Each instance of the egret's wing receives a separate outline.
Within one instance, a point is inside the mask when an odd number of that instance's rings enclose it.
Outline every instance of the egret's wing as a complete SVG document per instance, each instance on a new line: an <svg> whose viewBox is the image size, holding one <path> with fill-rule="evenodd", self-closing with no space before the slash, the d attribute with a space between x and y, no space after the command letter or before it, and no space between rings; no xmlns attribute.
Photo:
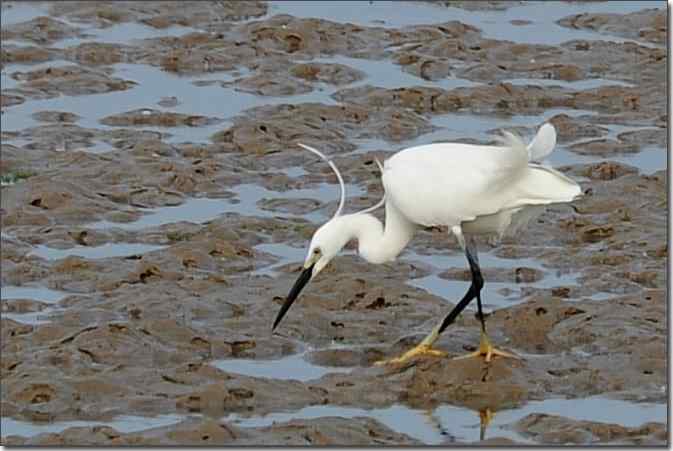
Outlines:
<svg viewBox="0 0 673 451"><path fill-rule="evenodd" d="M552 152L556 144L557 135L554 127L551 123L546 123L541 126L533 140L532 140L527 147L530 161L535 161L539 162L541 161Z"/></svg>
<svg viewBox="0 0 673 451"><path fill-rule="evenodd" d="M410 221L424 226L443 225L456 225L483 215L494 214L510 202L511 189L528 165L528 155L525 144L515 135L506 133L502 139L509 144L503 147L474 145L459 143L437 143L403 150L386 161L383 179L387 197Z"/></svg>

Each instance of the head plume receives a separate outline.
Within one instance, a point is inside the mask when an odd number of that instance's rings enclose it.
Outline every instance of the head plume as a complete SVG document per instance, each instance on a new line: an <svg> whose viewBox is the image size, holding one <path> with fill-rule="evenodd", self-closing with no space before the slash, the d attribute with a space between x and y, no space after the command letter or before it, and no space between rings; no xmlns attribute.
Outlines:
<svg viewBox="0 0 673 451"><path fill-rule="evenodd" d="M334 219L342 214L345 203L346 192L345 191L345 185L341 174L334 162L321 152L313 147L301 143L297 143L297 145L304 149L309 151L318 156L323 160L328 163L335 174L338 180L340 187L340 200L336 211L333 217ZM385 201L385 193L383 198L375 205L357 213L368 213L377 209L384 205ZM379 160L375 158L375 160L382 175L384 170L383 166Z"/></svg>
<svg viewBox="0 0 673 451"><path fill-rule="evenodd" d="M314 148L304 144L298 143L298 145L304 149L309 151L317 155L322 159L328 163L334 172L337 178L340 185L340 200L336 211L334 217L341 215L345 202L345 185L342 177L338 169L331 159L327 158L323 153Z"/></svg>

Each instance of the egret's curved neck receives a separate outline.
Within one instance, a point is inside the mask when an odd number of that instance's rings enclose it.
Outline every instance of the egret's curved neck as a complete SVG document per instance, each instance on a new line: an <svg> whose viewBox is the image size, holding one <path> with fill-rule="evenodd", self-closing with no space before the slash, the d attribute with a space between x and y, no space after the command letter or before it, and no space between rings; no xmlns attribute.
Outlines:
<svg viewBox="0 0 673 451"><path fill-rule="evenodd" d="M378 219L368 213L359 213L342 216L350 239L358 239L358 253L370 263L378 264L394 260L413 237L416 226L405 218L390 202L386 202L386 214L385 229Z"/></svg>

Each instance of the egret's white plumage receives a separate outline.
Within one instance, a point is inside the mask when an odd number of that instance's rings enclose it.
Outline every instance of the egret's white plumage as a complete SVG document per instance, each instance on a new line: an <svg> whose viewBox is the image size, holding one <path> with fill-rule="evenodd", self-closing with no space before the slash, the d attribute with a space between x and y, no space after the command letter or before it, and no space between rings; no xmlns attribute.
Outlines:
<svg viewBox="0 0 673 451"><path fill-rule="evenodd" d="M527 147L529 155L529 161L538 162L543 161L544 158L552 152L556 144L556 132L553 125L546 123L541 126L536 135Z"/></svg>
<svg viewBox="0 0 673 451"><path fill-rule="evenodd" d="M365 260L376 264L394 260L409 242L419 226L448 226L466 253L473 277L471 288L454 310L420 345L405 356L426 353L439 334L475 296L481 313L480 291L483 284L475 247L466 242L464 235L502 235L509 230L518 230L544 205L571 201L581 194L580 186L568 177L548 166L538 163L551 153L556 143L556 133L552 124L544 124L528 146L515 134L504 132L499 145L493 146L456 143L437 143L409 148L397 153L385 161L381 170L385 196L376 206L354 214L342 214L345 196L345 189L342 178L334 163L317 150L306 145L300 145L327 161L335 172L341 186L341 199L335 216L317 230L312 238L304 265L304 271L291 291L274 324L274 329L302 288L328 264L350 240L358 240L358 252ZM482 315L482 342L479 352L489 357L493 354L508 355L491 347L486 336ZM385 202L385 226L369 212Z"/></svg>
<svg viewBox="0 0 673 451"><path fill-rule="evenodd" d="M409 148L394 155L384 163L383 182L387 198L409 221L422 226L453 226L485 216L528 205L538 205L570 201L580 194L580 188L576 183L554 169L529 162L528 149L519 138L511 134L505 134L506 141L500 146L490 146L449 143L433 144Z"/></svg>

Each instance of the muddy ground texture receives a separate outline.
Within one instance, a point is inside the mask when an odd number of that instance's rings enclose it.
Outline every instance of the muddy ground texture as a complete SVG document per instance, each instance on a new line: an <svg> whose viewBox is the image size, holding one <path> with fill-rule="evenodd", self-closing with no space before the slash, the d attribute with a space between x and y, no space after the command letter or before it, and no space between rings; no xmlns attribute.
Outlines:
<svg viewBox="0 0 673 451"><path fill-rule="evenodd" d="M516 43L485 38L478 28L459 22L397 28L371 27L284 15L268 17L265 2L60 2L49 5L49 15L3 27L1 64L17 85L1 91L2 118L11 116L15 105L61 96L86 96L142 88L114 73L115 63L149 65L178 76L211 75L201 85L226 87L271 98L313 92L326 86L335 89L331 103L269 103L227 118L170 112L183 101L178 91L142 110L122 111L101 119L101 128L81 127L79 115L66 111L41 111L33 118L41 124L17 131L2 131L2 222L2 286L40 286L68 293L57 305L21 298L2 300L2 313L45 312L39 325L2 317L2 416L26 421L107 420L120 415L194 414L175 425L127 434L104 426L74 427L59 433L3 437L6 444L74 445L245 444L413 444L419 442L372 419L320 418L244 428L221 419L229 414L259 415L319 404L371 408L401 404L425 410L444 404L497 412L536 400L600 396L636 402L667 402L666 388L666 169L649 174L610 158L640 152L645 145L666 149L665 10L569 16L560 25L643 41L574 40L557 46ZM318 224L301 216L313 212L325 220L334 212L335 200L285 198L283 192L337 182L328 167L296 147L297 141L317 146L336 159L347 183L360 187L364 194L348 199L350 212L374 204L382 194L374 158L385 158L392 147L433 131L432 117L448 113L483 115L536 115L553 108L589 110L595 114L553 116L561 145L580 155L596 156L596 161L559 168L580 182L586 196L572 204L550 207L518 236L505 238L494 254L512 260L512 268L485 268L485 280L515 280L523 273L536 278L534 269L517 267L516 258L535 257L549 270L579 273L575 284L522 291L520 302L492 311L487 320L493 342L526 357L520 361L497 359L489 365L476 360L418 359L404 366L375 367L373 361L399 354L420 340L455 300L445 300L405 283L437 269L405 259L375 267L350 254L336 259L306 291L273 336L269 328L300 267L299 260L279 267L275 275L254 273L280 259L254 247L267 242L303 247ZM664 444L668 427L661 422L632 427L546 415L530 415L510 427L536 443ZM123 227L161 207L178 206L197 196L237 202L236 185L256 184L278 194L257 204L266 214L229 212L199 224L182 217L170 223L136 229ZM245 376L217 369L211 362L229 358L275 359L307 350L312 364L353 368L306 382ZM387 59L423 82L457 77L484 84L450 89L428 86L389 88L354 83L366 77L357 66L311 60L336 55L373 60ZM196 30L179 36L132 40L125 44L89 43L59 48L58 40L85 36L87 30L141 22L159 31L185 25ZM112 243L156 244L158 249L139 255L93 259L74 256L51 260L31 254L38 245L67 250ZM478 321L467 311L436 345L453 357L474 349L479 339ZM420 254L456 255L460 248L441 230L420 230L409 249ZM602 78L625 83L580 90L563 83L553 87L500 82L511 77L568 81ZM218 127L207 142L169 142L168 138L180 127ZM391 146L357 153L357 139L381 139ZM608 124L652 127L608 138ZM464 280L468 272L462 266L442 269L442 278ZM88 150L101 141L112 148L100 154ZM300 166L307 172L288 176L286 170ZM487 443L512 443L493 434ZM489 2L497 9L517 2ZM535 127L517 128L523 134L531 134ZM50 67L58 59L72 64ZM109 227L91 226L107 220Z"/></svg>

